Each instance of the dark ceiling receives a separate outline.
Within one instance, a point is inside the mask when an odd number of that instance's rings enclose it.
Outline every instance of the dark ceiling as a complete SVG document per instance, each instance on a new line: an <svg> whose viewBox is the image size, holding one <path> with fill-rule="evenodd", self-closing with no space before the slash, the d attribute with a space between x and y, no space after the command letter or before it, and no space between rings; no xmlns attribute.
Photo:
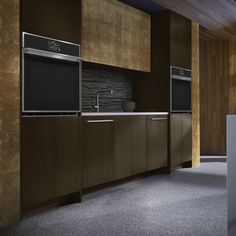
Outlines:
<svg viewBox="0 0 236 236"><path fill-rule="evenodd" d="M120 1L129 5L143 11L150 13L154 13L159 12L165 10L165 8L151 0L120 0Z"/></svg>
<svg viewBox="0 0 236 236"><path fill-rule="evenodd" d="M236 36L236 1L232 0L184 0L177 1L171 0L152 0L156 3L162 5L167 8L180 14L194 21L199 22L200 25L209 30L217 36L225 38ZM144 3L147 0L143 0Z"/></svg>

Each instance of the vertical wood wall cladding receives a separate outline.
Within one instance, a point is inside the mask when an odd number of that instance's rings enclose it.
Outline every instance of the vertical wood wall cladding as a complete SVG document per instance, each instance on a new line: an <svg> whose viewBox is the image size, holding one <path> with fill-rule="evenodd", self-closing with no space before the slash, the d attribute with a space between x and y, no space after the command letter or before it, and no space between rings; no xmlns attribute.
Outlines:
<svg viewBox="0 0 236 236"><path fill-rule="evenodd" d="M200 71L199 64L199 24L195 22L192 22L192 163L193 167L195 167L199 166L200 162L200 88L199 75Z"/></svg>
<svg viewBox="0 0 236 236"><path fill-rule="evenodd" d="M206 155L226 155L226 115L228 114L229 94L229 44L227 40L216 39L208 38L210 39L205 38L201 38L200 45L200 78L201 98L200 102L201 120L201 154Z"/></svg>
<svg viewBox="0 0 236 236"><path fill-rule="evenodd" d="M20 212L20 172L20 160L19 137L19 78L19 0L1 0L0 3L0 228L5 227L19 220Z"/></svg>
<svg viewBox="0 0 236 236"><path fill-rule="evenodd" d="M236 37L230 39L229 44L229 114L236 114Z"/></svg>
<svg viewBox="0 0 236 236"><path fill-rule="evenodd" d="M151 31L150 15L129 6L116 0L82 0L82 56L85 61L131 69L150 72L150 29Z"/></svg>

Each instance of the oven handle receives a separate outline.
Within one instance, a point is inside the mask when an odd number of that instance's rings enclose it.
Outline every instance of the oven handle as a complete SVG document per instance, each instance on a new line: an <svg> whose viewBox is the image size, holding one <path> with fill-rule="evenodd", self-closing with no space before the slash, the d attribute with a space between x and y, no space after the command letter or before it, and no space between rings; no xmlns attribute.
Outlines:
<svg viewBox="0 0 236 236"><path fill-rule="evenodd" d="M192 79L191 77L187 77L175 75L171 75L171 78L174 79L188 81L190 81L191 83Z"/></svg>
<svg viewBox="0 0 236 236"><path fill-rule="evenodd" d="M67 61L74 62L80 62L83 60L79 57L77 57L64 54L57 53L45 51L31 48L24 48L23 51L23 53L33 55L45 57L55 59Z"/></svg>

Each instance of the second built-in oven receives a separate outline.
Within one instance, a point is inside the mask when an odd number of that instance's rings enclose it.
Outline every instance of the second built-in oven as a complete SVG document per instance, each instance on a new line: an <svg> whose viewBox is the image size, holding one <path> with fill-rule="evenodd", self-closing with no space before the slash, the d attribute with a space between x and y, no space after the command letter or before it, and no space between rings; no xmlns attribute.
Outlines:
<svg viewBox="0 0 236 236"><path fill-rule="evenodd" d="M192 75L191 70L171 66L170 71L171 78L170 79L170 91L171 91L170 95L171 97L170 102L171 112L191 112L192 110Z"/></svg>

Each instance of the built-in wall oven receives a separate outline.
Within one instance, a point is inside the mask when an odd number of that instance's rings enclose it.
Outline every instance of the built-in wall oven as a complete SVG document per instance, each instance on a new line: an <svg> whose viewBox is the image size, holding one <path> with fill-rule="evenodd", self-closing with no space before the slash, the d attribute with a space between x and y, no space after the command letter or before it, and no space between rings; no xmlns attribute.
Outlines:
<svg viewBox="0 0 236 236"><path fill-rule="evenodd" d="M44 37L23 32L22 51L22 114L25 115L38 115L36 114L45 115L49 114L52 115L75 115L80 114L81 108L81 68L80 45L54 39Z"/></svg>
<svg viewBox="0 0 236 236"><path fill-rule="evenodd" d="M191 93L192 87L192 75L191 70L171 66L170 69L170 74L171 78L170 85L170 95L171 97L170 102L171 112L191 112L192 110L192 91Z"/></svg>

